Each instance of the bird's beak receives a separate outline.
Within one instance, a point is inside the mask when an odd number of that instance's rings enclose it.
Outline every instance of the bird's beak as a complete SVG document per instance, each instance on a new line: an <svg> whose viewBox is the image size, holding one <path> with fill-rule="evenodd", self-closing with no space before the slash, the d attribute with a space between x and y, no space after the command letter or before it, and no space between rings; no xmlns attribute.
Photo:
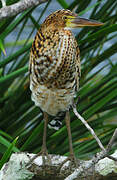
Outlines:
<svg viewBox="0 0 117 180"><path fill-rule="evenodd" d="M78 17L71 17L73 18L68 18L68 24L67 22L68 27L75 28L87 26L100 26L105 24L97 21L84 18Z"/></svg>

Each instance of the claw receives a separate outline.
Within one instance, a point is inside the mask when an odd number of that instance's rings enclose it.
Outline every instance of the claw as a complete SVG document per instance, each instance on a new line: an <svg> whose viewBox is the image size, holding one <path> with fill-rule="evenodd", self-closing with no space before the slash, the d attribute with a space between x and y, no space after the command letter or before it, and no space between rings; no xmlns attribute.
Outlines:
<svg viewBox="0 0 117 180"><path fill-rule="evenodd" d="M79 165L79 160L77 160L75 156L73 155L75 154L72 154L64 160L60 165L58 169L58 171L59 173L64 164L68 161L70 161L70 168L71 170L73 166L76 167L80 166Z"/></svg>
<svg viewBox="0 0 117 180"><path fill-rule="evenodd" d="M45 157L47 157L48 164L51 165L52 165L52 163L48 153L47 149L43 148L42 149L40 153L40 155L42 155L43 162L43 166L47 165L46 164L46 160Z"/></svg>
<svg viewBox="0 0 117 180"><path fill-rule="evenodd" d="M41 151L32 158L30 160L26 166L27 166L31 165L36 158L40 156L42 156L43 164L44 167L46 165L46 161L47 161L50 166L52 164L51 161L50 157L49 157L47 149L42 147ZM45 158L46 157L48 158ZM46 159L47 159L48 160L46 160Z"/></svg>

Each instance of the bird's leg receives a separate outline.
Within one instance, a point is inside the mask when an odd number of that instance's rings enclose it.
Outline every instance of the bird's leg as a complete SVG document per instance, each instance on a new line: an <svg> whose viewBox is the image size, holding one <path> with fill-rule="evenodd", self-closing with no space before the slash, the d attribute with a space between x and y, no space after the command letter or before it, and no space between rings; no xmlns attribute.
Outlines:
<svg viewBox="0 0 117 180"><path fill-rule="evenodd" d="M45 111L44 113L44 127L43 140L41 152L42 154L47 155L48 154L46 144L47 128L48 122L48 115Z"/></svg>
<svg viewBox="0 0 117 180"><path fill-rule="evenodd" d="M72 142L72 138L70 124L70 115L68 110L66 113L65 120L68 134L69 145L69 149L70 153L69 157L64 160L59 167L59 171L65 163L70 160L71 162L75 164L75 166L78 166L78 161L76 161L76 160L73 149Z"/></svg>
<svg viewBox="0 0 117 180"><path fill-rule="evenodd" d="M66 112L66 117L65 118L68 135L69 145L70 154L69 158L74 161L75 160L75 156L73 151L72 140L71 130L70 125L70 117L69 112L70 111Z"/></svg>
<svg viewBox="0 0 117 180"><path fill-rule="evenodd" d="M47 158L50 165L51 163L51 161L49 156L48 153L46 145L47 129L48 121L48 115L45 111L44 114L44 127L43 140L41 151L37 154L38 156L42 154L43 161L43 165L45 165L45 156L47 156Z"/></svg>
<svg viewBox="0 0 117 180"><path fill-rule="evenodd" d="M27 164L31 164L38 156L42 155L43 161L43 165L45 165L45 156L47 156L47 158L50 165L51 160L50 162L50 158L47 151L46 142L47 129L48 121L48 115L45 111L44 113L44 127L43 140L41 151L32 158L31 159L29 163Z"/></svg>

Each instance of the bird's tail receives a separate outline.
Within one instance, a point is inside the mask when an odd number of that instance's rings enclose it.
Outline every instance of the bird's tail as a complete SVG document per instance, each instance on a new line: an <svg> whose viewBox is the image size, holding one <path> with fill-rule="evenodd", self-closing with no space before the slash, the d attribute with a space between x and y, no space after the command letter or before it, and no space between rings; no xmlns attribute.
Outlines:
<svg viewBox="0 0 117 180"><path fill-rule="evenodd" d="M59 130L62 126L62 121L64 120L66 112L60 112L56 115L58 116L56 116L48 123L48 127L51 129Z"/></svg>

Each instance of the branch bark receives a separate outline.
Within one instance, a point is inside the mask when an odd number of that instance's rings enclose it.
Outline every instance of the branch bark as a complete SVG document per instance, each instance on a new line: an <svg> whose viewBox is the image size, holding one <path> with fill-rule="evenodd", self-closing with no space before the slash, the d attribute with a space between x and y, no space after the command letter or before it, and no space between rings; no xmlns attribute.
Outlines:
<svg viewBox="0 0 117 180"><path fill-rule="evenodd" d="M51 159L51 166L48 162L47 158L45 159L46 161L45 166L43 166L42 156L40 156L34 160L33 164L31 164L28 168L26 165L34 155L35 154L21 153L13 153L8 163L5 164L0 172L0 180L7 180L11 179L15 180L22 179L22 180L29 179L36 179L40 180L44 179L45 180L49 179L64 180L82 180L87 179L85 180L90 180L94 178L96 180L102 180L100 179L106 180L110 179L113 180L117 179L117 164L111 159L107 158L103 158L105 155L101 152L91 159L92 160L86 161L80 161L80 166L77 168L70 164L70 161L66 162L60 171L58 171L60 164L67 158L66 156L54 155L49 155ZM116 152L110 156L117 158L117 151L114 151Z"/></svg>
<svg viewBox="0 0 117 180"><path fill-rule="evenodd" d="M36 6L40 4L49 1L47 0L20 0L19 2L9 6L5 6L0 9L0 20L2 20L16 15L28 9L29 8Z"/></svg>

